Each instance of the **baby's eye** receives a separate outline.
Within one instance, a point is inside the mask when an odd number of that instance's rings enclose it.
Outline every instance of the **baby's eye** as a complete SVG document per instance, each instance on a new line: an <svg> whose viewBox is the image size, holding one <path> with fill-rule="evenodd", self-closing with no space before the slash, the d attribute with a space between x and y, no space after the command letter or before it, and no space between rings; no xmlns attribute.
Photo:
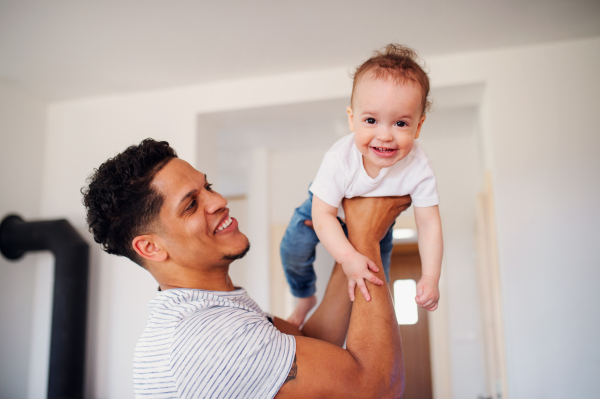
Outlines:
<svg viewBox="0 0 600 399"><path fill-rule="evenodd" d="M407 126L406 122L402 121L399 121L395 124L400 127L404 127Z"/></svg>
<svg viewBox="0 0 600 399"><path fill-rule="evenodd" d="M376 120L374 118L368 118L365 120L368 124L372 124L376 123Z"/></svg>

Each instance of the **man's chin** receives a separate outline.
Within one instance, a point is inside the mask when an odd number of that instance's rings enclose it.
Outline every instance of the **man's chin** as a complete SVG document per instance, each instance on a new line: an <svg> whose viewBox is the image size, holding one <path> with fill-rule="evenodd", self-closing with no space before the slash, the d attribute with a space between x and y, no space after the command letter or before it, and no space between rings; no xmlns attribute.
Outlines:
<svg viewBox="0 0 600 399"><path fill-rule="evenodd" d="M248 242L247 246L237 254L227 254L223 255L222 259L232 261L243 258L248 252L250 249L250 243Z"/></svg>

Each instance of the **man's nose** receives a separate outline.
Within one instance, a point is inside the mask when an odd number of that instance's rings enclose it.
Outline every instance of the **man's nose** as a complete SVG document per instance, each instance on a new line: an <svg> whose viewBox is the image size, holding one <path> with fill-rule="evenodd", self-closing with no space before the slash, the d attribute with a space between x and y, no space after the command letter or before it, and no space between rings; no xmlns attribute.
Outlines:
<svg viewBox="0 0 600 399"><path fill-rule="evenodd" d="M212 191L212 192L208 191L206 194L206 202L205 211L210 214L212 214L226 207L228 202L223 196L216 192Z"/></svg>

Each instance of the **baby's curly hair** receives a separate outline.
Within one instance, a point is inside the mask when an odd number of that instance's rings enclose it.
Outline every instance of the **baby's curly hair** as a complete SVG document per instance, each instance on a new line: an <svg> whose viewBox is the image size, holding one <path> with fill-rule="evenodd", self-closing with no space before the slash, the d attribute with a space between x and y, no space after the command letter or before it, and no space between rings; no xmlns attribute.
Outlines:
<svg viewBox="0 0 600 399"><path fill-rule="evenodd" d="M430 89L430 84L428 75L420 64L420 61L415 51L409 47L393 43L387 45L384 49L374 52L373 56L359 66L352 76L353 78L353 86L351 99L353 99L356 86L359 81L367 72L371 72L376 79L386 78L390 77L399 83L403 83L407 80L417 83L422 88L422 114L424 115L431 108L431 103L428 98Z"/></svg>
<svg viewBox="0 0 600 399"><path fill-rule="evenodd" d="M151 186L154 176L171 160L178 157L175 151L166 141L158 141L148 138L136 146L131 146L121 153L103 163L88 179L89 185L80 189L83 196L83 203L87 210L87 222L89 230L95 239L107 253L125 256L143 267L142 259L132 247L132 241L136 236L147 233L152 229L163 203L163 196Z"/></svg>

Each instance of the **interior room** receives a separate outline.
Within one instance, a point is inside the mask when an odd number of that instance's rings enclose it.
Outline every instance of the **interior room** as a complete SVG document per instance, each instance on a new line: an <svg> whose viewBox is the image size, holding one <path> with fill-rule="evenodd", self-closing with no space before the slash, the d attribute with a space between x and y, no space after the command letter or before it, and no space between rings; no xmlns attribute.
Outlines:
<svg viewBox="0 0 600 399"><path fill-rule="evenodd" d="M204 3L122 2L111 4L87 4L70 1L31 4L8 0L0 2L0 218L15 214L27 221L66 219L90 246L85 337L84 398L134 398L132 364L135 345L148 320L148 302L157 295L157 283L148 272L126 258L105 254L88 231L80 190L94 169L107 159L148 137L168 141L180 157L207 175L252 243L249 253L232 264L228 273L236 286L243 287L263 310L285 320L296 305L282 270L278 247L295 208L302 204L327 150L350 132L346 109L350 102L353 70L375 50L395 41L416 49L430 75L432 104L418 140L429 156L437 177L444 242L439 308L432 313L416 307L409 294L406 310L400 310L404 282L414 280L403 265L419 261L413 207L398 217L394 229L393 273L390 282L405 349L408 380L405 398L465 399L594 398L600 388L600 313L594 308L600 299L594 283L600 279L600 211L595 204L600 192L600 129L596 120L600 102L600 3L585 1L478 2L470 0L447 2L330 1L295 4L269 1ZM56 259L49 251L33 251L14 261L0 255L0 398L47 398ZM335 261L321 244L317 247L317 301L322 299ZM411 367L417 360L424 370L422 378ZM414 312L413 320L401 321L405 312ZM413 347L425 348L427 352L411 352Z"/></svg>

